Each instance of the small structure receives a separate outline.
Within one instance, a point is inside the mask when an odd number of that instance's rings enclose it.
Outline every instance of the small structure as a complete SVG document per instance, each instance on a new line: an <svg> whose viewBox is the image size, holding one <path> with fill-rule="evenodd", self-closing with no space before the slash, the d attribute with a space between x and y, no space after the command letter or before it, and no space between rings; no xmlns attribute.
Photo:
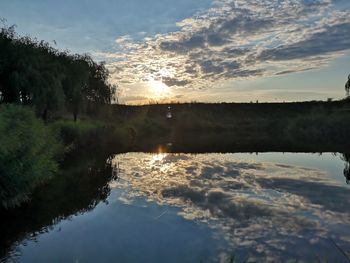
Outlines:
<svg viewBox="0 0 350 263"><path fill-rule="evenodd" d="M171 107L169 106L167 111L166 116L167 119L171 119L172 118Z"/></svg>

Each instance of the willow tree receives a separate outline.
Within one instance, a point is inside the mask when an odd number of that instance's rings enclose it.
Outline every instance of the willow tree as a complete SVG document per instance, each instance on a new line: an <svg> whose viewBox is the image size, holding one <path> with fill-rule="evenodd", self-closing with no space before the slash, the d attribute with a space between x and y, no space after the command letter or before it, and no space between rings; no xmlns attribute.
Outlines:
<svg viewBox="0 0 350 263"><path fill-rule="evenodd" d="M85 92L85 96L88 106L95 110L99 109L101 105L110 104L114 100L115 92L115 87L108 83L109 72L106 68L104 63L96 63L90 59L90 65L89 84Z"/></svg>
<svg viewBox="0 0 350 263"><path fill-rule="evenodd" d="M88 87L89 75L89 65L86 61L85 57L78 55L70 56L64 55L65 77L63 81L63 87L66 98L66 108L72 112L74 121L76 121L79 111L83 110L85 103L85 91Z"/></svg>
<svg viewBox="0 0 350 263"><path fill-rule="evenodd" d="M85 55L71 54L65 51L63 52L53 48L46 42L37 40L29 37L21 37L17 35L13 26L0 29L0 103L13 103L33 106L37 114L46 120L49 112L53 112L58 113L64 109L70 111L73 115L74 120L76 120L79 112L85 111L87 105L93 105L93 108L97 110L102 104L110 104L113 98L114 92L114 87L108 84L108 71L103 63L95 63L89 55Z"/></svg>
<svg viewBox="0 0 350 263"><path fill-rule="evenodd" d="M74 55L63 58L66 69L67 69L66 76L63 87L66 95L67 108L72 112L74 121L76 121L78 113L85 110L88 106L96 109L100 106L106 104L110 104L113 99L115 90L113 86L107 83L109 74L104 64L105 63L95 63L89 55Z"/></svg>
<svg viewBox="0 0 350 263"><path fill-rule="evenodd" d="M57 54L57 50L53 49L46 43L42 41L38 42L28 37L18 37L15 32L13 27L0 29L0 84L1 102L6 103L13 103L34 106L36 113L46 119L49 111L58 111L63 109L65 97L62 86L62 81L64 77L62 66L54 59Z"/></svg>

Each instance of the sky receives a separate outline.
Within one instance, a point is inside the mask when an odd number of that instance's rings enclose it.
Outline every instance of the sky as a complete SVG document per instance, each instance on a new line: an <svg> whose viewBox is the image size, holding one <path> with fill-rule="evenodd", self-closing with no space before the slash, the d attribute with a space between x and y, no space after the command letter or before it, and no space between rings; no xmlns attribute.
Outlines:
<svg viewBox="0 0 350 263"><path fill-rule="evenodd" d="M18 33L47 41L57 48L75 53L89 53L96 61L105 61L110 73L109 81L117 86L118 103L143 104L158 102L213 102L290 101L338 99L345 96L344 86L350 71L350 0L133 0L63 0L59 1L47 0L0 0L0 18L6 19L6 25L16 24Z"/></svg>

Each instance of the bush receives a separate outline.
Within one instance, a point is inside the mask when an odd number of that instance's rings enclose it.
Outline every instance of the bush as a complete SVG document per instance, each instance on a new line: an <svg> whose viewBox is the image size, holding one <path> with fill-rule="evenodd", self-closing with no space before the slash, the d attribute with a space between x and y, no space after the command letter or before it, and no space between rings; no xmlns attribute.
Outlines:
<svg viewBox="0 0 350 263"><path fill-rule="evenodd" d="M83 145L87 143L92 134L94 134L98 128L98 125L92 122L78 121L75 122L71 120L61 120L51 124L52 129L58 133L63 140L66 146L74 147Z"/></svg>
<svg viewBox="0 0 350 263"><path fill-rule="evenodd" d="M63 148L59 140L52 130L45 126L43 122L35 117L34 112L28 107L6 104L0 105L0 206L7 208L14 207L29 199L30 192L39 184L50 178L58 169L58 160Z"/></svg>
<svg viewBox="0 0 350 263"><path fill-rule="evenodd" d="M129 144L131 139L130 138L128 127L119 128L116 124L101 122L97 122L90 119L87 121L79 120L75 122L70 120L60 120L50 124L51 128L62 138L66 148L66 153L70 153L84 149L88 151L92 150L95 151L98 149L108 149L112 151L117 151Z"/></svg>
<svg viewBox="0 0 350 263"><path fill-rule="evenodd" d="M322 112L320 113L316 113L300 116L290 121L287 130L287 134L291 137L302 140L305 140L317 142L323 141L342 142L347 140L348 135L350 132L350 119L349 114L340 112L332 113L326 113Z"/></svg>

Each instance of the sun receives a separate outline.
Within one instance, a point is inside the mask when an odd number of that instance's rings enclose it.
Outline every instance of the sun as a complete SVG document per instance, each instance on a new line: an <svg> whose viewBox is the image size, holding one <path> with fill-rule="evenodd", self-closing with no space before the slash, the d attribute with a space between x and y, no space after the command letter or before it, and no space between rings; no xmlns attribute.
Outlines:
<svg viewBox="0 0 350 263"><path fill-rule="evenodd" d="M153 96L158 97L158 98L165 97L169 94L170 90L170 88L165 84L161 81L154 80L150 80L149 83L150 91L152 92Z"/></svg>

